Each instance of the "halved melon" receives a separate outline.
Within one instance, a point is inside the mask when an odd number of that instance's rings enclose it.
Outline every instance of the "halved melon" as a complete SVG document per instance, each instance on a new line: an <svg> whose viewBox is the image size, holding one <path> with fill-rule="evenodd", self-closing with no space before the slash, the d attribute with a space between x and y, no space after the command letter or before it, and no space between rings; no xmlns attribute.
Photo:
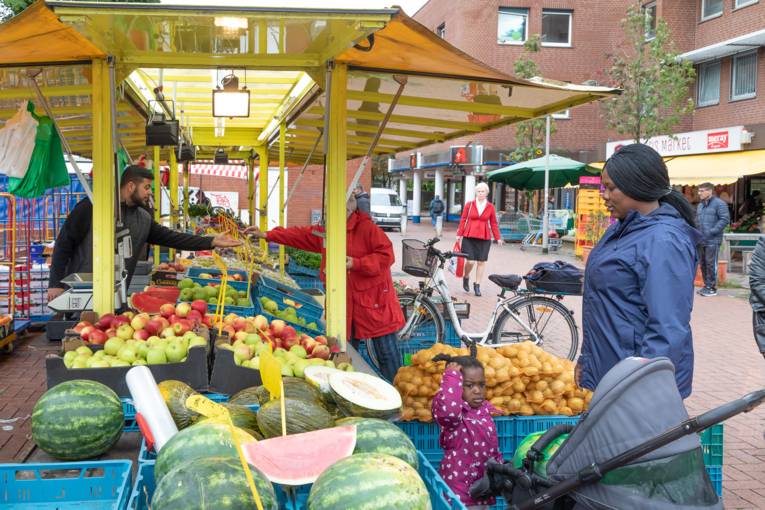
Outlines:
<svg viewBox="0 0 765 510"><path fill-rule="evenodd" d="M330 390L333 398L341 412L346 416L353 416L386 419L394 419L400 416L402 404L402 399L397 389L386 381L378 377L363 373L338 371L329 375Z"/></svg>
<svg viewBox="0 0 765 510"><path fill-rule="evenodd" d="M309 432L276 437L243 445L245 458L267 476L272 483L278 483L283 485L296 486L313 483L323 471L336 462L353 454L356 443L356 425L349 425Z"/></svg>

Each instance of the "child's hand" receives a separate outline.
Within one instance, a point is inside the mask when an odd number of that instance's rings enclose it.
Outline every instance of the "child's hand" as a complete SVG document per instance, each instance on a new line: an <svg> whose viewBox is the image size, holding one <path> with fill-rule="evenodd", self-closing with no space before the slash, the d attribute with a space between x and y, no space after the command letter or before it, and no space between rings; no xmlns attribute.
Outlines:
<svg viewBox="0 0 765 510"><path fill-rule="evenodd" d="M448 370L453 370L459 372L461 372L462 367L461 366L461 365L455 362L451 362L446 365L445 369Z"/></svg>

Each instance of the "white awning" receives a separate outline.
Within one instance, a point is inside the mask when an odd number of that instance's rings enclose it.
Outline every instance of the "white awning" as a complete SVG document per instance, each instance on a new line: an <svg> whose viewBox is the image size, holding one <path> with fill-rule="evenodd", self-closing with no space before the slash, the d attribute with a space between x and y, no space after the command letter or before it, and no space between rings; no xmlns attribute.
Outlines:
<svg viewBox="0 0 765 510"><path fill-rule="evenodd" d="M678 56L679 60L688 60L695 63L718 59L748 50L755 49L761 46L765 46L765 29L757 31L685 53Z"/></svg>

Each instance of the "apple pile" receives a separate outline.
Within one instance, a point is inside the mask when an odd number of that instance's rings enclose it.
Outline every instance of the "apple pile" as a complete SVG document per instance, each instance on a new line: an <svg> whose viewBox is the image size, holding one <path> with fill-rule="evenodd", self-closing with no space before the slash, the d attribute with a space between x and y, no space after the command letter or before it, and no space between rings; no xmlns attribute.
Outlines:
<svg viewBox="0 0 765 510"><path fill-rule="evenodd" d="M157 266L156 270L160 271L175 272L186 272L186 267L181 263L161 263Z"/></svg>
<svg viewBox="0 0 765 510"><path fill-rule="evenodd" d="M221 279L221 273L201 273L196 277L203 279ZM234 281L246 281L246 277L239 273L230 273L228 278Z"/></svg>

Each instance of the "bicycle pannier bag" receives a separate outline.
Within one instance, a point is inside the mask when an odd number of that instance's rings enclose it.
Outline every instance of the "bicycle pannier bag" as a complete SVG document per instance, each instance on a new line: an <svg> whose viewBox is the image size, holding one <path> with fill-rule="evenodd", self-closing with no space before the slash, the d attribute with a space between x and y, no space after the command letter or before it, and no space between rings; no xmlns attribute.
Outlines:
<svg viewBox="0 0 765 510"><path fill-rule="evenodd" d="M582 295L583 287L583 271L569 263L562 261L556 261L554 262L543 262L537 263L529 273L525 276L527 283L527 288L532 291L537 292L555 294Z"/></svg>

